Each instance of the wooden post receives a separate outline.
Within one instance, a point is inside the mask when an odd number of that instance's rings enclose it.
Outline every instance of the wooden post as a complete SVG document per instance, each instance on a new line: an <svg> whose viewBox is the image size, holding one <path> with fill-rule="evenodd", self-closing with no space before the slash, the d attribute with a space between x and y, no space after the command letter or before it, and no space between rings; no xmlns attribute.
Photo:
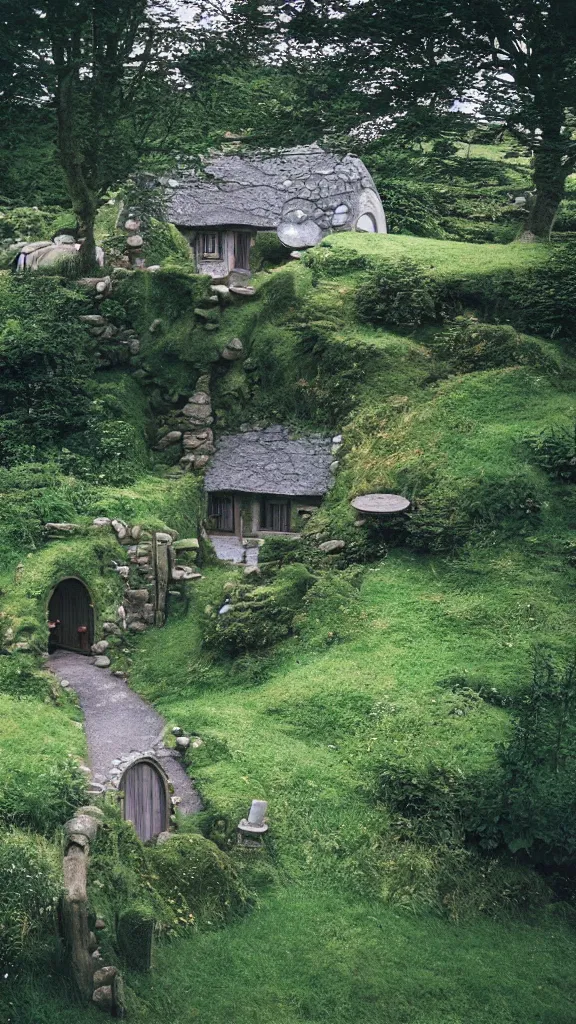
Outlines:
<svg viewBox="0 0 576 1024"><path fill-rule="evenodd" d="M62 919L65 941L70 953L72 975L82 998L87 1002L92 998L94 966L89 948L90 942L90 931L88 923L87 872L89 844L86 839L83 845L78 842L71 842L66 852L63 865L64 883L64 895L62 901ZM79 841L86 837L76 836Z"/></svg>

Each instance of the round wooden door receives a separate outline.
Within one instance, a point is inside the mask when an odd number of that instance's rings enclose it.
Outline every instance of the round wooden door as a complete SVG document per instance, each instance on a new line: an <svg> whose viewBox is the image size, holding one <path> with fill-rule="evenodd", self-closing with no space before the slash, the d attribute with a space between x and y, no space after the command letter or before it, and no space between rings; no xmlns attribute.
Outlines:
<svg viewBox="0 0 576 1024"><path fill-rule="evenodd" d="M51 596L48 609L49 627L49 649L62 648L88 654L94 639L94 610L89 592L85 585L78 578L66 578L57 585Z"/></svg>
<svg viewBox="0 0 576 1024"><path fill-rule="evenodd" d="M161 771L151 761L141 760L130 766L123 775L120 787L124 794L124 818L132 822L139 837L144 843L168 828L168 805L166 781Z"/></svg>

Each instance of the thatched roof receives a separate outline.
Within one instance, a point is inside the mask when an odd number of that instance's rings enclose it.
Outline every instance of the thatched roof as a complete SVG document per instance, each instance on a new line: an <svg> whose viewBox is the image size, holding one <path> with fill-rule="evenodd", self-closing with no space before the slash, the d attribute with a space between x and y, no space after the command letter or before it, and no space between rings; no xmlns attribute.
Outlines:
<svg viewBox="0 0 576 1024"><path fill-rule="evenodd" d="M318 435L291 438L288 429L279 425L259 430L221 437L206 474L205 487L208 492L238 492L290 496L322 496L331 486L332 440Z"/></svg>

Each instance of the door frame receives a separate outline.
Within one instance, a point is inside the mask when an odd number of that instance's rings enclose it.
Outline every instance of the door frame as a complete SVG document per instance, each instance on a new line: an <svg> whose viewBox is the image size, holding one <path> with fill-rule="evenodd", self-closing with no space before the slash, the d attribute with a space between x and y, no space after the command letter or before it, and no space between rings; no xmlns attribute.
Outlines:
<svg viewBox="0 0 576 1024"><path fill-rule="evenodd" d="M168 777L159 761L149 756L135 757L124 769L118 783L118 791L120 795L120 806L123 820L128 820L125 816L125 793L122 787L122 783L127 773L134 767L139 764L148 764L155 769L161 780L164 789L165 801L164 827L161 831L167 831L170 824L171 805L169 783ZM133 822L133 826L136 832L136 827Z"/></svg>
<svg viewBox="0 0 576 1024"><path fill-rule="evenodd" d="M49 613L50 603L55 592L60 585L69 580L75 580L83 585L88 595L89 601L90 616L89 627L89 642L87 651L82 651L77 648L71 648L60 644L56 649L69 650L78 653L84 654L88 656L92 653L90 649L95 640L96 609L91 590L86 581L81 576L74 574L67 574L59 579L50 589L45 605L46 624L49 620Z"/></svg>

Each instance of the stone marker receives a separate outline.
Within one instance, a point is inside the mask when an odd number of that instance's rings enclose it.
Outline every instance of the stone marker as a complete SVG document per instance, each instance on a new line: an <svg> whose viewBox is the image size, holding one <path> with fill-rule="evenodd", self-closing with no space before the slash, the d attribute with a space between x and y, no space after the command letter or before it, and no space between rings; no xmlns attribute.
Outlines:
<svg viewBox="0 0 576 1024"><path fill-rule="evenodd" d="M343 550L347 546L343 540L329 540L324 542L319 545L319 550L326 554L334 554L339 552Z"/></svg>

